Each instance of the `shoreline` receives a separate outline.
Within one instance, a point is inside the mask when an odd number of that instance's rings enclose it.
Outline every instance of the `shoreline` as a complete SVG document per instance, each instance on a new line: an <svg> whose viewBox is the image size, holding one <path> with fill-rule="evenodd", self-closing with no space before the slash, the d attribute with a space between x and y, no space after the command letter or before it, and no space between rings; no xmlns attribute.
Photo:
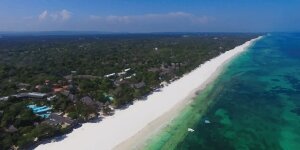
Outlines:
<svg viewBox="0 0 300 150"><path fill-rule="evenodd" d="M189 95L175 106L168 112L164 114L150 123L143 129L136 134L125 141L124 141L115 147L114 146L114 150L134 149L138 150L139 149L143 149L149 143L146 143L151 137L157 134L161 131L173 120L183 111L185 107L189 105L196 97L199 93L200 93L220 75L224 69L229 63L230 61L243 52L252 45L255 41L259 40L263 36L259 36L259 37L251 40L241 45L234 48L234 49L228 51L231 51L239 47L244 45L248 42L250 43L244 47L243 46L243 51L241 51L233 55L228 59L224 61L221 65L217 66L217 67L214 73L204 82L198 87L192 91L191 91ZM217 56L218 57L221 55ZM202 64L203 65L206 63Z"/></svg>
<svg viewBox="0 0 300 150"><path fill-rule="evenodd" d="M35 149L41 149L45 150L52 149L100 149L130 149L144 146L143 142L163 128L190 102L191 102L196 95L196 92L200 91L203 89L217 77L225 65L236 56L247 49L253 42L262 37L260 36L230 50L206 62L174 82L163 88L159 92L155 92L147 97L147 100L143 101L137 101L126 109L122 110L117 110L113 116L106 117L100 123L88 123L81 125L83 126L66 135L66 138L60 141L40 145Z"/></svg>

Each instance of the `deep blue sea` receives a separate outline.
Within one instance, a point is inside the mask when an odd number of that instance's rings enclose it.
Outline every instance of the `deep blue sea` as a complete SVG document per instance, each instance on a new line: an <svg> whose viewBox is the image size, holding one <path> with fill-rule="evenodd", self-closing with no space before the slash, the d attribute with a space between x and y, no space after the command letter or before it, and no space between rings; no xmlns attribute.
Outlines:
<svg viewBox="0 0 300 150"><path fill-rule="evenodd" d="M184 109L177 118L158 134L152 137L147 143L146 149L157 149L208 150L300 150L300 33L273 33L267 35L263 38L252 45L248 50L237 57L225 67L218 79L198 95L193 102ZM195 130L194 132L188 132L186 128L191 128Z"/></svg>

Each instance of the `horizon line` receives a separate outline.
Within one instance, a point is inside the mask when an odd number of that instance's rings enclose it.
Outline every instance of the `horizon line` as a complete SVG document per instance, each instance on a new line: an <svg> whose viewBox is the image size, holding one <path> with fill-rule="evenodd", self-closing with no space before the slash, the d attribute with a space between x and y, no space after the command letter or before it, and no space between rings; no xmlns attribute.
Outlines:
<svg viewBox="0 0 300 150"><path fill-rule="evenodd" d="M72 34L188 34L207 33L231 33L250 34L269 33L296 33L300 32L300 31L248 31L250 32L246 31L167 31L149 32L122 32L104 31L86 30L87 31L81 30L76 31L68 30L54 30L44 31L40 30L42 31L0 31L0 34L24 34L22 35L31 34L42 34L46 35L49 34L53 35L58 34L62 35L67 34L65 35Z"/></svg>

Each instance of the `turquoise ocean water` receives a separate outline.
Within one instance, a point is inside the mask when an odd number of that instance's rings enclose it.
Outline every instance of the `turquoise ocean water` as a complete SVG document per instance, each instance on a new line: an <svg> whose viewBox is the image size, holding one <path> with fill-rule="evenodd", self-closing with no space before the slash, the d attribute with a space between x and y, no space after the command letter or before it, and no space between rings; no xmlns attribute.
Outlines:
<svg viewBox="0 0 300 150"><path fill-rule="evenodd" d="M196 97L192 104L187 106L169 125L158 134L148 140L145 149L155 150L160 149L211 150L300 150L300 34L294 33L275 33L266 36L252 45L248 50L233 60L224 70L216 80ZM188 127L194 129L194 132L187 132ZM206 120L211 123L205 123Z"/></svg>

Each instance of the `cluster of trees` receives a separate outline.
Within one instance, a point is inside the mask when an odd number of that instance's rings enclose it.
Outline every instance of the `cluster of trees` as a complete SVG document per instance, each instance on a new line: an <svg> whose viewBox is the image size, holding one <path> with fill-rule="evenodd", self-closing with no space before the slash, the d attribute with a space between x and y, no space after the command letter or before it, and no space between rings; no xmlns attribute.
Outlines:
<svg viewBox="0 0 300 150"><path fill-rule="evenodd" d="M58 36L26 37L4 37L0 39L0 74L1 82L7 83L9 79L11 83L18 82L38 83L47 79L55 81L60 79L64 76L70 74L71 71L76 70L79 74L101 76L111 73L116 72L128 67L133 68L143 75L147 73L147 69L151 67L160 67L163 63L168 66L172 63L179 63L183 64L174 74L181 75L189 71L205 61L256 36L252 34L193 34L188 36L178 35L136 35L84 36ZM0 87L0 96L11 92L4 89L10 89L13 87ZM150 79L148 82L152 82Z"/></svg>
<svg viewBox="0 0 300 150"><path fill-rule="evenodd" d="M170 65L175 62L186 64L177 71L179 75L194 68L198 65L209 59L254 37L256 35L250 34L193 34L188 36L178 35L136 35L84 36L70 36L20 37L4 37L0 39L0 75L1 79L9 79L13 81L36 83L46 78L56 80L74 70L81 74L100 76L110 73L116 72L128 67L131 67L144 73L150 67L158 67L163 63Z"/></svg>
<svg viewBox="0 0 300 150"><path fill-rule="evenodd" d="M80 89L79 94L81 97L87 95L88 95L94 98L94 99L103 103L106 103L109 99L103 94L105 93L109 93L111 89L112 90L114 86L112 82L106 78L102 78L104 79L93 79L95 80L89 79L79 79L75 80L79 88Z"/></svg>
<svg viewBox="0 0 300 150"><path fill-rule="evenodd" d="M53 127L46 124L39 124L42 120L39 116L34 115L32 111L26 108L30 101L22 101L18 99L14 98L10 98L9 101L3 102L5 101L0 101L0 110L2 111L0 115L0 149L9 149L13 145L21 147L26 147L36 139L42 139L54 136L61 131L57 128Z"/></svg>

